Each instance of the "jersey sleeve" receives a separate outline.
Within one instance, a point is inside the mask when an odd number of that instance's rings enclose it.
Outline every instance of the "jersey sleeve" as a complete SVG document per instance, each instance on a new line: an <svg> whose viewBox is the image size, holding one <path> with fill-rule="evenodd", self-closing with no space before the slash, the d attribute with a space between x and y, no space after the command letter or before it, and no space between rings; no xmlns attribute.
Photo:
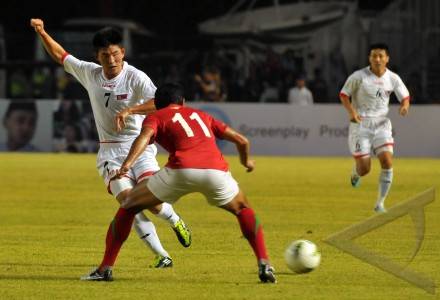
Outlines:
<svg viewBox="0 0 440 300"><path fill-rule="evenodd" d="M72 75L84 86L86 86L87 80L87 74L91 72L95 67L96 69L96 64L88 62L82 61L69 54L65 58L63 62L64 68L66 72Z"/></svg>
<svg viewBox="0 0 440 300"><path fill-rule="evenodd" d="M401 102L410 96L409 92L407 88L399 76L396 74L393 81L394 89L395 90L393 90L396 96L400 103Z"/></svg>
<svg viewBox="0 0 440 300"><path fill-rule="evenodd" d="M212 117L211 118L211 129L215 136L218 138L222 139L224 133L228 125L223 122Z"/></svg>
<svg viewBox="0 0 440 300"><path fill-rule="evenodd" d="M155 97L156 87L150 78L144 73L140 71L139 70L138 77L138 89L140 101L140 103L144 103L147 102Z"/></svg>
<svg viewBox="0 0 440 300"><path fill-rule="evenodd" d="M354 94L359 87L361 82L361 79L358 73L357 71L348 77L343 87L339 93L350 97L351 96Z"/></svg>
<svg viewBox="0 0 440 300"><path fill-rule="evenodd" d="M142 127L150 127L154 132L153 136L151 137L150 144L154 143L155 138L157 133L160 122L159 118L158 118L153 114L149 115L143 120Z"/></svg>

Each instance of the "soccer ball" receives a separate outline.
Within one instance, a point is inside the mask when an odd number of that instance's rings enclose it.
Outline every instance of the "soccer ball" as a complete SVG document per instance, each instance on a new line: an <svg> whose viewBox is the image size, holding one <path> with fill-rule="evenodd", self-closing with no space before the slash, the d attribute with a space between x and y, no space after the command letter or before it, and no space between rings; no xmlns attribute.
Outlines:
<svg viewBox="0 0 440 300"><path fill-rule="evenodd" d="M285 260L289 269L296 273L306 273L310 272L319 266L321 258L321 255L316 246L313 242L306 240L296 240L291 243L287 248L285 252Z"/></svg>

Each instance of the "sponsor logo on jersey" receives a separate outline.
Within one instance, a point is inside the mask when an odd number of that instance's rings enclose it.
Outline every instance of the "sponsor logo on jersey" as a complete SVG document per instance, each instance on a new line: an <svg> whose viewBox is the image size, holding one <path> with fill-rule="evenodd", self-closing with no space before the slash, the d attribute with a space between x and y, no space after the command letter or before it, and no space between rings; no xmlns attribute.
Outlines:
<svg viewBox="0 0 440 300"><path fill-rule="evenodd" d="M119 94L121 95L116 95L116 99L119 100L126 100L128 98L128 94Z"/></svg>
<svg viewBox="0 0 440 300"><path fill-rule="evenodd" d="M102 87L110 88L114 88L116 85L117 84L111 83L104 83L103 82Z"/></svg>
<svg viewBox="0 0 440 300"><path fill-rule="evenodd" d="M377 85L379 85L383 86L384 84L385 83L381 80L376 80L373 82Z"/></svg>
<svg viewBox="0 0 440 300"><path fill-rule="evenodd" d="M393 91L389 91L382 89L378 89L376 93L376 97L385 100L385 98L389 98L392 92Z"/></svg>
<svg viewBox="0 0 440 300"><path fill-rule="evenodd" d="M384 99L388 96L386 91L382 89L378 89L376 93L376 97L381 99L384 100L386 100Z"/></svg>

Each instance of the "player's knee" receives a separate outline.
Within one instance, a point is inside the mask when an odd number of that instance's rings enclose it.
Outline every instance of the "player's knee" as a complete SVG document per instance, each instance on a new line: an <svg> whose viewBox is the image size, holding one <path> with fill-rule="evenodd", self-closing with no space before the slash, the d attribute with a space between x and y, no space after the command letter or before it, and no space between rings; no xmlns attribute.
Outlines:
<svg viewBox="0 0 440 300"><path fill-rule="evenodd" d="M123 191L117 194L116 197L117 201L121 204L126 200L129 194L129 190L124 190L126 191Z"/></svg>
<svg viewBox="0 0 440 300"><path fill-rule="evenodd" d="M391 155L383 155L379 157L380 161L380 162L382 169L391 169L392 167L392 159Z"/></svg>
<svg viewBox="0 0 440 300"><path fill-rule="evenodd" d="M381 164L382 169L383 169L387 170L392 169L392 163L390 162L385 163Z"/></svg>
<svg viewBox="0 0 440 300"><path fill-rule="evenodd" d="M162 204L159 204L152 206L147 209L152 213L156 215L160 212L162 208Z"/></svg>
<svg viewBox="0 0 440 300"><path fill-rule="evenodd" d="M130 194L120 201L120 207L125 209L129 210L133 208L135 204L135 200Z"/></svg>
<svg viewBox="0 0 440 300"><path fill-rule="evenodd" d="M249 208L249 205L245 202L239 202L237 208L238 211L236 212L238 213L242 210L246 208Z"/></svg>
<svg viewBox="0 0 440 300"><path fill-rule="evenodd" d="M358 169L357 171L360 176L364 176L368 174L370 171L370 167L368 166L363 166L359 168Z"/></svg>
<svg viewBox="0 0 440 300"><path fill-rule="evenodd" d="M140 212L144 209L146 208L141 205L137 204L136 202L130 201L130 198L127 198L129 199L123 201L120 206L122 208L129 211L134 214L138 214Z"/></svg>
<svg viewBox="0 0 440 300"><path fill-rule="evenodd" d="M235 215L238 215L241 210L245 208L244 203L234 198L233 200L224 205L220 206L222 208L230 212Z"/></svg>
<svg viewBox="0 0 440 300"><path fill-rule="evenodd" d="M381 161L381 165L382 169L391 169L392 167L392 161L390 159L386 159L386 160Z"/></svg>
<svg viewBox="0 0 440 300"><path fill-rule="evenodd" d="M125 199L120 202L120 207L129 210L127 209L131 208L131 206L128 200L129 199Z"/></svg>
<svg viewBox="0 0 440 300"><path fill-rule="evenodd" d="M238 215L243 209L248 208L250 207L244 197L236 197L232 202L230 208L231 206L231 210L230 211L236 215Z"/></svg>

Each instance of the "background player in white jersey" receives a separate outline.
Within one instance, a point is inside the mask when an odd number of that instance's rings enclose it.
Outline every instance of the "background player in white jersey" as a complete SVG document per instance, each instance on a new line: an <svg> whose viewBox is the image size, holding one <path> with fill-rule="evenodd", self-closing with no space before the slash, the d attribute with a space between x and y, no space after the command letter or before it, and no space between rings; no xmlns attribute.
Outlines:
<svg viewBox="0 0 440 300"><path fill-rule="evenodd" d="M144 115L155 110L154 101L150 101L154 96L156 88L150 78L143 72L124 62L124 56L125 50L122 46L122 36L117 30L110 28L105 28L95 34L93 44L98 64L82 61L67 53L44 29L44 22L39 19L31 19L31 25L39 35L46 50L55 61L63 65L66 71L74 76L83 86L87 90L91 103L100 141L100 147L97 158L97 167L107 186L109 192L113 194L119 202L123 201L137 182L144 180L160 169L155 158L158 149L152 144L135 163L126 177L111 181L110 173L119 168L127 155L133 141L139 135ZM153 267L167 267L172 266L172 261L168 253L162 246L156 232L154 225L142 212L135 217L134 227L140 238L152 249L156 256ZM191 242L191 236L183 221L174 211L171 205L156 206L151 210L154 214L170 223L183 246L188 247ZM124 119L125 127L121 130L116 130L114 122L119 112L128 111L131 106L137 106L136 115L129 115Z"/></svg>
<svg viewBox="0 0 440 300"><path fill-rule="evenodd" d="M375 207L375 212L386 212L384 202L392 184L393 176L392 162L394 141L392 134L392 127L390 119L386 117L389 109L389 96L394 92L400 104L399 112L400 116L406 116L409 110L410 100L409 92L399 76L386 68L389 61L389 52L387 44L372 44L369 51L369 66L354 72L347 80L340 93L340 100L349 114L350 119L349 134L349 146L356 163L351 176L351 182L354 187L360 186L360 177L369 173L371 166L371 161L370 157L371 151L378 157L382 168L379 178L379 189L377 201Z"/></svg>

